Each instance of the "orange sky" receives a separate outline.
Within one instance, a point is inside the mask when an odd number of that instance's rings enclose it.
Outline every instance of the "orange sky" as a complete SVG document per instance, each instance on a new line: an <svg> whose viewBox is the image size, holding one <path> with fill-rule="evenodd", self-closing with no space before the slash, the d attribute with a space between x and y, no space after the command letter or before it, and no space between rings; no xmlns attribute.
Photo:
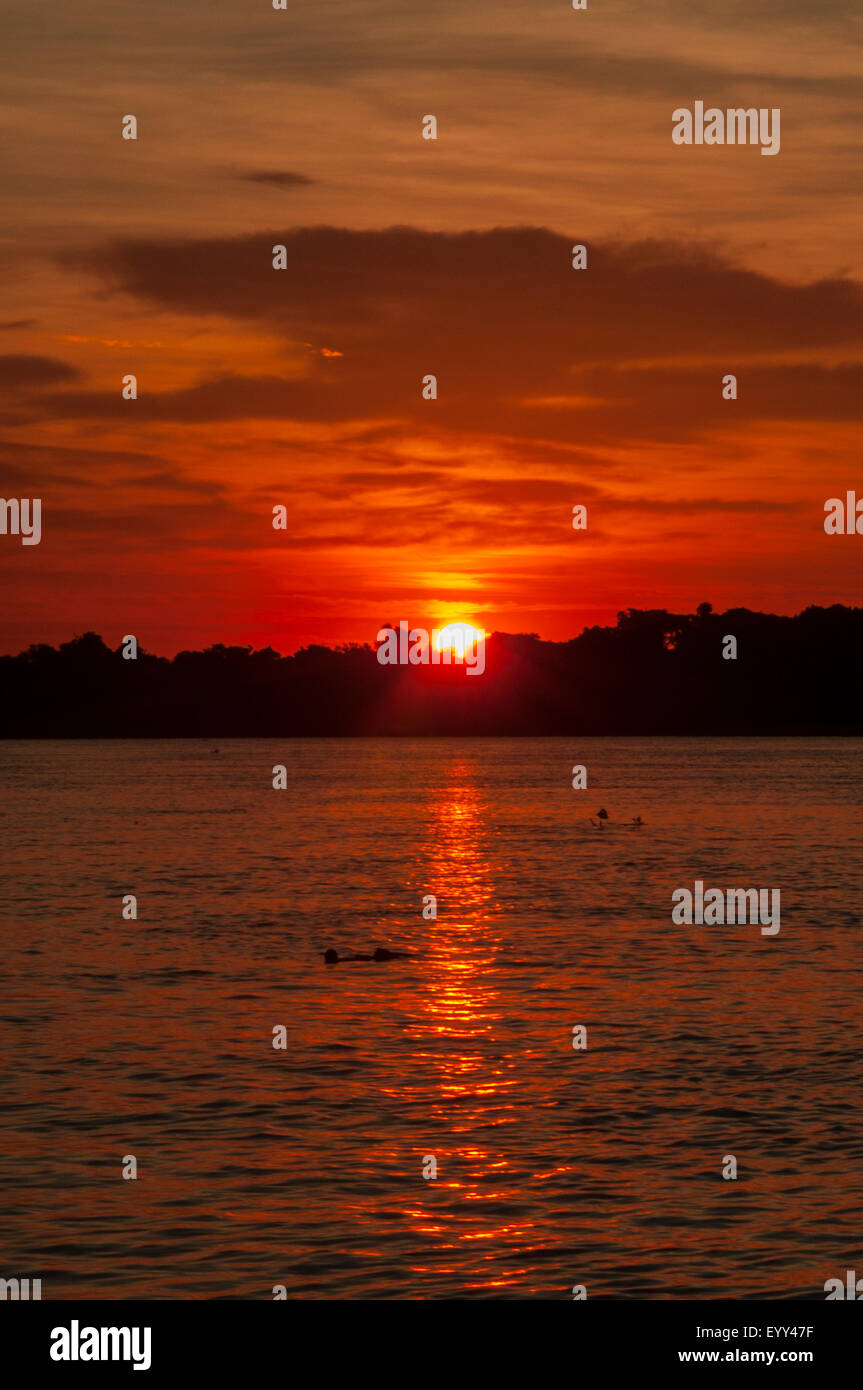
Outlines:
<svg viewBox="0 0 863 1390"><path fill-rule="evenodd" d="M0 17L0 42L8 58L2 162L7 211L0 332L0 494L43 498L43 542L34 548L2 535L2 651L95 629L113 646L128 632L160 654L223 640L292 650L306 642L372 641L381 623L465 618L490 628L566 637L629 606L692 609L700 600L792 613L809 603L863 602L859 538L825 536L823 501L863 484L859 463L863 338L860 231L860 20L838 2L729 3L700 15L682 1L592 0L584 13L559 0L438 0L427 8L397 0L318 0L275 13L260 0L83 0L71 7L10 0ZM782 109L782 153L766 160L756 148L673 146L671 111L695 101ZM572 243L588 244L589 270L570 269ZM740 400L721 400L724 373L738 375ZM571 531L571 508L588 505L588 531ZM139 400L120 399L124 374L138 376ZM120 139L125 113L139 119L138 141ZM440 122L436 143L419 137L427 112ZM288 531L272 530L272 505L288 507ZM421 399L425 374L438 376L439 400ZM273 244L288 246L288 269L272 270Z"/></svg>

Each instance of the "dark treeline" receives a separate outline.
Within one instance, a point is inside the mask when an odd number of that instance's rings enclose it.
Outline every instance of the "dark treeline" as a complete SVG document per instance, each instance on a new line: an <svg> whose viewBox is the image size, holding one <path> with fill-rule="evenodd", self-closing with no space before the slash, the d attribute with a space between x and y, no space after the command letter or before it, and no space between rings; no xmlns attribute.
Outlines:
<svg viewBox="0 0 863 1390"><path fill-rule="evenodd" d="M307 647L285 658L272 649L213 646L201 652L180 652L172 661L141 651L130 661L90 632L54 648L42 645L0 659L0 736L14 737L382 735L725 734L863 733L863 608L811 607L793 618L734 609L719 616L703 603L694 616L632 609L618 615L616 627L591 627L569 642L546 642L533 635L493 634L486 643L486 673L469 677L465 667L380 665L371 646ZM730 634L738 640L737 660L723 659L723 639Z"/></svg>

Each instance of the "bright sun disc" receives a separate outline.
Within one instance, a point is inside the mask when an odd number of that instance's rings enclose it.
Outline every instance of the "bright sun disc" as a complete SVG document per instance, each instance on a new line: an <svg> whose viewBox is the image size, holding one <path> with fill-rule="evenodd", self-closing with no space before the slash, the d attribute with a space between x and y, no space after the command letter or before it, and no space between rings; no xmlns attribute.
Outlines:
<svg viewBox="0 0 863 1390"><path fill-rule="evenodd" d="M460 658L464 658L466 651L476 642L484 639L484 632L464 622L456 622L448 624L438 633L435 646L439 652L447 648L452 649Z"/></svg>

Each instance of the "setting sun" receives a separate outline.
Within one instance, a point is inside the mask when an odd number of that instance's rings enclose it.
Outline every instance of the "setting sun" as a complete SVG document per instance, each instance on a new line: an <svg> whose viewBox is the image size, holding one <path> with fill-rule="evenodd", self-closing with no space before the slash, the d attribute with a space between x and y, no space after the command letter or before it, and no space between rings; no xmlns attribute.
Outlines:
<svg viewBox="0 0 863 1390"><path fill-rule="evenodd" d="M458 657L463 658L467 649L475 643L484 639L485 632L465 622L454 622L446 625L437 635L435 646L438 652L448 648L452 649Z"/></svg>

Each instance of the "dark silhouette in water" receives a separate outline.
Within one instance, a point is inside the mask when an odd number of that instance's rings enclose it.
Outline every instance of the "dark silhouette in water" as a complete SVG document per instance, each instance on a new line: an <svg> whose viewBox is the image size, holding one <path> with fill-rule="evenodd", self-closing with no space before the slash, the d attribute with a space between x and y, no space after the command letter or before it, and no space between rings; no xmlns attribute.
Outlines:
<svg viewBox="0 0 863 1390"><path fill-rule="evenodd" d="M616 627L589 627L571 641L549 643L531 634L494 633L486 640L486 670L470 679L462 665L389 666L378 663L373 645L310 646L284 657L274 650L216 644L201 652L182 651L169 661L138 648L138 659L130 662L91 631L58 646L34 645L17 656L0 656L0 737L201 737L210 741L227 737L386 735L718 735L863 734L863 607L811 607L793 618L736 609L718 615L703 603L694 615L629 609L619 614ZM722 659L723 637L731 632L738 640L738 659Z"/></svg>
<svg viewBox="0 0 863 1390"><path fill-rule="evenodd" d="M591 824L602 830L604 821L611 820L608 813L603 807L595 813L597 818L590 817ZM632 818L628 824L623 826L624 829L635 828L641 829L645 824L641 815Z"/></svg>
<svg viewBox="0 0 863 1390"><path fill-rule="evenodd" d="M324 959L327 964L343 963L353 961L369 961L380 962L407 956L406 952L393 952L383 948L376 948L372 955L360 954L344 957L340 957L335 949L329 947L324 953Z"/></svg>

